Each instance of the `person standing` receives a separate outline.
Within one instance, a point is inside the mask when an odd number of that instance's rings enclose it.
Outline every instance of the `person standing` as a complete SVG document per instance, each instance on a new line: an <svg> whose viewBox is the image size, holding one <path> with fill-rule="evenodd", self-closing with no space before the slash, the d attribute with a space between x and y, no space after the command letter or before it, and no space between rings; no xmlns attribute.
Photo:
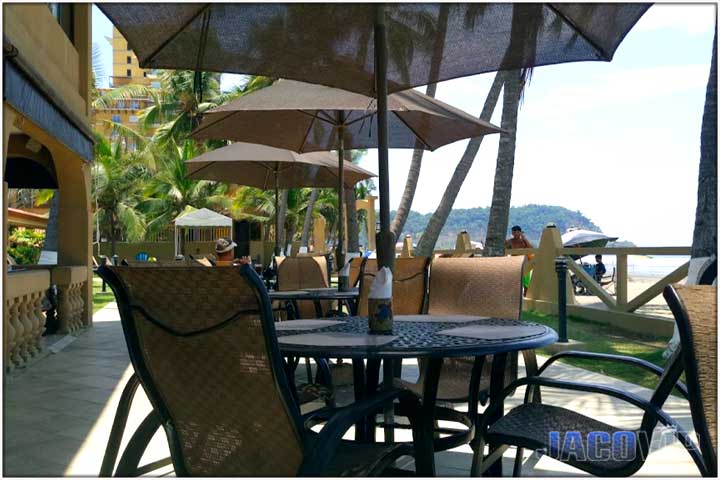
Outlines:
<svg viewBox="0 0 720 480"><path fill-rule="evenodd" d="M512 236L505 241L505 249L534 248L531 242L527 238L519 225L514 225L511 229L511 234ZM534 256L531 254L527 254L526 257L527 261L525 263L522 281L523 285L523 294L526 294L532 275L532 267L531 262Z"/></svg>

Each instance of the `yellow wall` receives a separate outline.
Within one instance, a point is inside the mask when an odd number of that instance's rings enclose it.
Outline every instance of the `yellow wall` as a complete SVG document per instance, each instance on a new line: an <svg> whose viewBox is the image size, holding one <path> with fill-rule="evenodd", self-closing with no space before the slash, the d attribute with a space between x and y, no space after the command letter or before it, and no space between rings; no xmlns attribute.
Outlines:
<svg viewBox="0 0 720 480"><path fill-rule="evenodd" d="M112 76L110 82L112 88L128 84L151 86L152 82L158 81L152 71L139 68L138 60L133 51L128 49L128 43L117 29L113 27L113 36L110 40L113 51L113 65ZM119 116L117 123L139 130L137 118L141 110L152 105L152 101L148 98L133 98L116 102L109 108L97 109L93 110L93 128L107 137L112 134L112 128L107 122L112 120L114 116ZM101 93L106 91L110 89L101 89ZM130 69L130 76L126 75ZM153 129L146 133L151 134ZM128 64L128 56L130 61Z"/></svg>
<svg viewBox="0 0 720 480"><path fill-rule="evenodd" d="M114 26L112 40L111 42L113 50L113 85L117 86L128 83L143 85L149 85L153 79L150 70L141 69L137 58L132 50L128 49L128 43L118 30ZM128 78L127 71L131 71L130 79ZM130 61L128 64L128 56Z"/></svg>
<svg viewBox="0 0 720 480"><path fill-rule="evenodd" d="M52 89L57 96L76 114L87 118L90 112L87 100L89 98L91 54L90 39L90 4L75 4L75 28L76 46L71 43L45 3L29 4L3 4L3 20L4 34L12 45L18 49L19 54Z"/></svg>
<svg viewBox="0 0 720 480"><path fill-rule="evenodd" d="M84 128L89 129L91 72L91 4L74 4L74 37L71 41L54 18L46 4L3 4L4 36L18 50L18 60L37 77L48 90L46 94L61 103L57 107L70 117L82 123ZM4 140L3 170L11 143L9 134L20 133L27 135L47 148L54 162L60 194L58 265L86 266L87 278L91 278L91 253L90 164L48 132L15 110L8 103L3 103L3 113L5 133ZM91 282L87 282L83 296L85 303L85 322L90 323L92 312ZM3 234L3 252L7 238L7 189L4 189Z"/></svg>

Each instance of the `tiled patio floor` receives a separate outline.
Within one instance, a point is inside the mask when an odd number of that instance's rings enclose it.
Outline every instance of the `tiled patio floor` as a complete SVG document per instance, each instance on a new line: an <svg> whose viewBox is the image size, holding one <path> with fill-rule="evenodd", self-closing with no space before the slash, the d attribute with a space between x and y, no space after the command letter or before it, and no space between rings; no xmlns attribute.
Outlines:
<svg viewBox="0 0 720 480"><path fill-rule="evenodd" d="M51 354L25 370L10 375L4 387L3 446L3 476L97 476L115 411L123 386L131 373L116 306L112 303L95 315L95 326L57 354ZM543 401L586 413L615 426L632 428L640 424L641 412L617 401L593 394L564 393L543 390ZM665 445L656 445L645 466L638 474L648 476L697 476L697 471L689 456L675 440ZM553 377L598 383L608 383L648 398L650 390L576 368L559 365L554 371ZM436 456L438 474L445 476L467 476L472 455L468 445ZM525 466L524 475L559 476L583 474L544 456L533 467ZM688 430L693 430L687 402L673 396L665 408ZM149 403L140 391L134 403L126 431L133 431L149 411ZM163 433L158 433L145 455L148 461L168 456ZM405 378L414 379L418 375L414 362L407 362L402 370ZM504 459L506 473L510 473L514 452L511 448ZM520 401L520 391L507 405L512 406ZM655 438L670 439L656 430Z"/></svg>

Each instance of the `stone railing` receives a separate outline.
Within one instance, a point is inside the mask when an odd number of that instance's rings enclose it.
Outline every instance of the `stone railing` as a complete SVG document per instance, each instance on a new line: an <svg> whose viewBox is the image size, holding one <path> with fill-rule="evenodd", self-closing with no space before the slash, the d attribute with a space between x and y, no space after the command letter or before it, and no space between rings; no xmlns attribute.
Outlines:
<svg viewBox="0 0 720 480"><path fill-rule="evenodd" d="M30 360L42 352L44 348L42 337L45 327L45 316L42 310L42 301L47 291L50 287L50 272L46 270L29 270L12 272L7 275L7 284L5 288L5 304L6 312L4 316L4 358L7 371L23 366Z"/></svg>
<svg viewBox="0 0 720 480"><path fill-rule="evenodd" d="M66 334L75 332L85 325L84 319L85 301L84 296L85 286L88 279L88 271L87 267L77 266L60 266L52 268L52 283L57 286L57 315L59 323L59 328L58 333Z"/></svg>

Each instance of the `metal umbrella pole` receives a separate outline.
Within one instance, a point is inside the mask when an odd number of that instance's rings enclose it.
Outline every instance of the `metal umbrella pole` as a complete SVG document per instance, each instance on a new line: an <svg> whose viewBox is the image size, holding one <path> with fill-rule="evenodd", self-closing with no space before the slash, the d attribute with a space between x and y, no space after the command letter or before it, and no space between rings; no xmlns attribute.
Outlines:
<svg viewBox="0 0 720 480"><path fill-rule="evenodd" d="M390 229L389 184L388 149L387 98L388 93L387 86L387 44L385 14L385 8L382 4L376 6L376 18L374 30L375 79L376 83L377 103L378 149L379 203L380 230L376 235L378 267L385 266L393 270L394 266L394 249L395 241Z"/></svg>
<svg viewBox="0 0 720 480"><path fill-rule="evenodd" d="M338 244L336 250L336 268L339 273L345 265L346 250L345 245L345 222L344 199L344 144L345 112L338 110L337 115L338 155ZM348 277L338 275L338 290L342 291L348 289Z"/></svg>
<svg viewBox="0 0 720 480"><path fill-rule="evenodd" d="M277 165L275 171L275 211L276 221L275 244L275 256L281 256L280 236L281 224L280 226L279 205L279 173Z"/></svg>

